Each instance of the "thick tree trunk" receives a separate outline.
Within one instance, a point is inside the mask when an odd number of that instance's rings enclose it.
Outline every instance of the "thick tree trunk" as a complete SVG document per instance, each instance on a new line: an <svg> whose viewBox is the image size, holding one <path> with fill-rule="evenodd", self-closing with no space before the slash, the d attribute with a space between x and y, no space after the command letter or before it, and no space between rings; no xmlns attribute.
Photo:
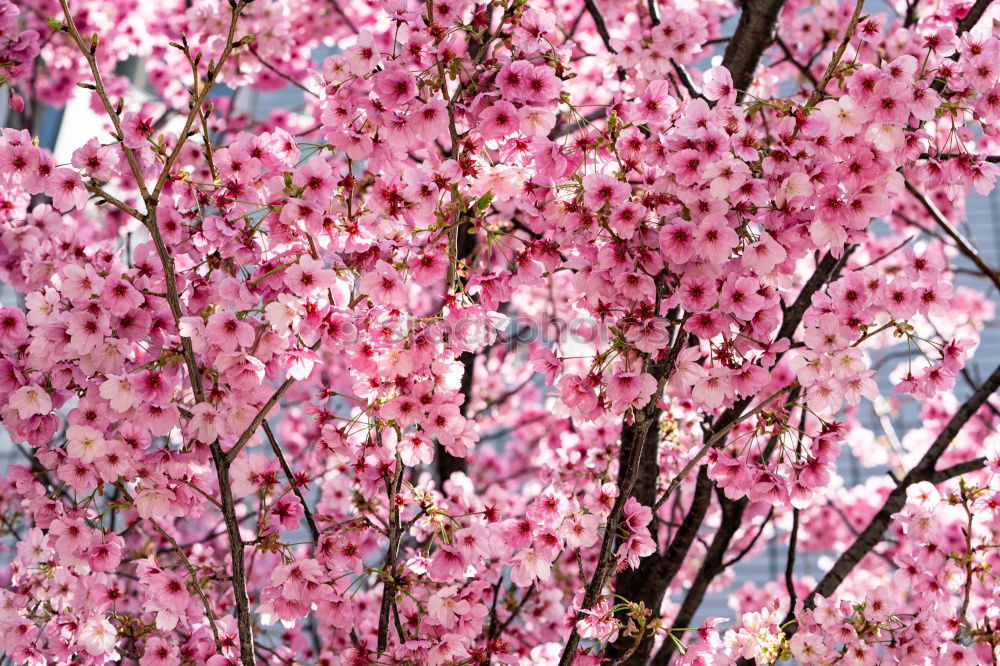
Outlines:
<svg viewBox="0 0 1000 666"><path fill-rule="evenodd" d="M435 445L435 457L437 477L441 485L456 472L466 472L468 467L466 459L451 455L440 443ZM465 352L458 356L463 365L463 375L460 390L465 399L460 407L461 414L468 418L472 397L472 390L474 378L474 366L477 355L470 352ZM475 251L477 239L475 233L469 233L475 229L471 222L466 221L459 225L455 246L456 257L458 262L469 260Z"/></svg>
<svg viewBox="0 0 1000 666"><path fill-rule="evenodd" d="M741 100L752 83L755 71L762 56L772 41L775 27L780 12L784 4L784 0L744 0L744 7L736 29L729 43L723 58L722 65L730 71L737 94L737 101Z"/></svg>

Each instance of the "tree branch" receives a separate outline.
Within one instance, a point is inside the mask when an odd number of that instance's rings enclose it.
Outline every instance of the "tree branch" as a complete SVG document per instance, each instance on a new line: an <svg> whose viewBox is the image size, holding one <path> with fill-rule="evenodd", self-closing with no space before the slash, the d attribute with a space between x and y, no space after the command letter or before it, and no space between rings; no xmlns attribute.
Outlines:
<svg viewBox="0 0 1000 666"><path fill-rule="evenodd" d="M227 41L222 56L193 100L185 125L171 154L164 165L153 191L149 192L133 150L123 145L124 137L118 112L112 105L103 84L94 53L97 47L97 34L90 46L85 43L75 25L66 0L59 0L65 17L67 30L86 59L95 81L95 89L115 130L147 210L143 222L150 235L163 268L167 290L166 299L175 324L179 328L183 313L177 288L174 262L157 224L157 199L166 181L173 163L177 159L190 130L227 56L234 47L233 41L240 12L246 2L233 2ZM244 546L239 530L229 475L229 461L216 439L210 446L220 488L222 511L228 537L233 570L232 584L237 610L237 622L240 641L241 662L243 666L255 666L253 631L246 585L245 564L243 560ZM201 375L190 338L179 336L195 402L204 402L205 398L201 383ZM253 424L254 429L259 425L258 421Z"/></svg>
<svg viewBox="0 0 1000 666"><path fill-rule="evenodd" d="M610 42L611 38L604 18L594 0L584 0L584 6L594 22L597 31L605 46L610 53L615 54L616 50L611 46Z"/></svg>
<svg viewBox="0 0 1000 666"><path fill-rule="evenodd" d="M223 649L217 627L215 615L208 599L197 579L197 571L175 539L171 536L152 518L148 518L148 520L159 534L169 542L184 564L190 575L192 584L204 607L210 626L218 653L222 655ZM123 485L117 483L116 486L126 500L133 502L133 498Z"/></svg>
<svg viewBox="0 0 1000 666"><path fill-rule="evenodd" d="M588 610L596 603L612 569L614 543L619 522L626 502L632 495L633 488L638 477L643 446L632 446L623 474L620 471L619 494L608 517L595 571L587 586L582 604L577 614L577 620L581 619L583 611ZM632 426L626 426L634 429L633 441L645 442L649 429L657 423L652 417L659 394L663 387L664 381L660 380L658 387L646 408L640 410ZM561 655L559 666L570 666L575 660L575 655L580 638L575 621L568 639ZM664 375L668 377L677 355L671 352L667 362L669 369ZM678 354L680 345L676 341L670 352L676 348ZM680 333L678 342L684 341L687 337Z"/></svg>
<svg viewBox="0 0 1000 666"><path fill-rule="evenodd" d="M654 510L658 510L669 498L671 493L675 490L680 483L700 461L710 449L721 443L732 429L739 423L754 416L764 410L774 399L787 392L795 390L798 386L798 382L794 382L788 386L782 388L759 402L755 407L745 414L729 420L723 425L712 433L695 456L691 458L682 470L672 479L667 488L655 504Z"/></svg>
<svg viewBox="0 0 1000 666"><path fill-rule="evenodd" d="M708 467L703 465L699 469L689 509L666 550L661 556L657 553L640 561L639 568L619 574L617 593L633 602L640 602L658 614L668 587L682 567L711 505L712 484L708 477ZM636 645L624 636L610 646L604 656L611 658L628 655L622 663L637 666L645 663L653 647L653 636L649 635Z"/></svg>
<svg viewBox="0 0 1000 666"><path fill-rule="evenodd" d="M797 547L800 516L800 512L798 508L793 508L792 514L793 520L790 536L784 576L786 588L789 598L789 608L794 608L796 599L796 595L793 578Z"/></svg>
<svg viewBox="0 0 1000 666"><path fill-rule="evenodd" d="M116 133L116 138L123 150L131 172L138 188L145 201L149 195L137 158L132 149L123 145L124 135L122 130L118 113L112 104L104 86L95 55L83 39L76 26L69 8L67 0L58 0L65 18L67 30L88 64L95 83L95 90L102 103ZM94 45L96 53L97 42L95 40Z"/></svg>
<svg viewBox="0 0 1000 666"><path fill-rule="evenodd" d="M746 546L739 553L722 563L723 569L728 568L743 560L746 556L753 548L759 540L767 526L773 518L774 510L772 506L759 528Z"/></svg>
<svg viewBox="0 0 1000 666"><path fill-rule="evenodd" d="M248 46L251 54L266 68L270 71L295 87L316 98L320 98L318 94L287 74L283 72L263 58L252 44Z"/></svg>
<svg viewBox="0 0 1000 666"><path fill-rule="evenodd" d="M234 41L239 16L246 4L245 0L231 3L231 19L229 25L224 48L217 61L209 63L208 76L204 82L200 83L195 79L196 92L193 99L189 103L190 109L182 129L178 134L177 142L164 163L163 167L152 191L144 197L147 201L150 215L154 215L159 196L170 174L171 169L178 158L185 144L191 129L218 76L230 54L236 45Z"/></svg>
<svg viewBox="0 0 1000 666"><path fill-rule="evenodd" d="M859 562L880 542L894 515L905 505L908 488L916 483L949 478L958 467L958 474L974 461L940 471L935 470L936 463L964 426L988 399L1000 386L1000 365L989 377L956 412L919 461L892 491L879 511L855 540L840 556L832 567L804 601L805 608L813 608L817 596L829 597ZM785 630L788 636L793 635L798 627L791 609L784 624L791 622Z"/></svg>
<svg viewBox="0 0 1000 666"><path fill-rule="evenodd" d="M996 287L1000 290L1000 273L986 263L967 238L952 225L931 200L907 180L905 184L907 190L916 198L932 217L940 228L955 242L957 249L973 263L985 276L991 280Z"/></svg>
<svg viewBox="0 0 1000 666"><path fill-rule="evenodd" d="M789 47L780 36L776 35L775 42L783 52L787 60L792 63L807 80L817 89L819 83L808 67L795 58Z"/></svg>
<svg viewBox="0 0 1000 666"><path fill-rule="evenodd" d="M966 32L970 31L978 22L989 7L993 0L977 0L966 15L957 24L956 34L959 36Z"/></svg>
<svg viewBox="0 0 1000 666"><path fill-rule="evenodd" d="M395 602L395 592L397 585L395 578L396 558L402 532L399 519L399 507L395 499L401 488L404 466L397 451L395 473L391 481L387 476L385 483L387 493L388 517L388 534L389 542L382 568L381 575L383 582L382 598L380 605L379 621L377 637L377 647L379 655L385 652L388 642L388 635L390 612Z"/></svg>
<svg viewBox="0 0 1000 666"><path fill-rule="evenodd" d="M100 197L112 205L121 210L140 222L145 222L145 217L135 209L107 192L95 183L85 183L86 188L92 193Z"/></svg>
<svg viewBox="0 0 1000 666"><path fill-rule="evenodd" d="M754 74L762 56L771 42L778 16L784 4L784 0L745 0L737 27L728 45L721 64L730 71L737 94L737 101L741 101L752 83Z"/></svg>
<svg viewBox="0 0 1000 666"><path fill-rule="evenodd" d="M219 483L220 496L232 563L232 586L236 605L237 625L240 644L240 658L243 666L255 666L256 660L254 645L253 629L246 580L246 573L244 557L245 544L240 533L239 523L236 517L235 504L229 474L230 465L217 440L210 448Z"/></svg>
<svg viewBox="0 0 1000 666"><path fill-rule="evenodd" d="M278 388L258 412L229 452L225 454L224 459L227 466L231 465L239 453L243 448L266 417L268 412L275 406L287 390L296 380L294 378L288 377Z"/></svg>
<svg viewBox="0 0 1000 666"><path fill-rule="evenodd" d="M921 153L916 159L932 159L939 160L962 159L973 157L980 158L989 163L1000 163L1000 155L973 155L966 153L943 153L939 154Z"/></svg>
<svg viewBox="0 0 1000 666"><path fill-rule="evenodd" d="M660 12L657 0L647 0L647 6L653 26L659 25L661 20L660 17Z"/></svg>
<svg viewBox="0 0 1000 666"><path fill-rule="evenodd" d="M358 34L359 30L353 22L347 15L337 0L329 0L333 9L344 21L347 26L354 34Z"/></svg>
<svg viewBox="0 0 1000 666"><path fill-rule="evenodd" d="M697 98L706 99L702 93L695 86L686 68L671 58L670 61L681 82L692 98L692 99Z"/></svg>
<svg viewBox="0 0 1000 666"><path fill-rule="evenodd" d="M823 76L807 101L806 106L810 108L816 105L821 99L824 93L826 86L835 73L842 57L853 36L861 16L865 0L857 0L856 6L844 36L840 44L832 56L829 64Z"/></svg>
<svg viewBox="0 0 1000 666"><path fill-rule="evenodd" d="M929 479L930 482L937 485L957 476L982 469L986 466L988 460L984 457L980 457L971 460L956 464L947 468L940 470L934 472Z"/></svg>
<svg viewBox="0 0 1000 666"><path fill-rule="evenodd" d="M584 0L585 7L595 24L596 29L606 48L612 54L618 53L612 46L609 32L604 18L594 0ZM617 77L619 81L624 81L627 75L622 67L617 67Z"/></svg>
<svg viewBox="0 0 1000 666"><path fill-rule="evenodd" d="M708 588L714 578L724 569L723 558L731 540L742 524L742 520L748 501L745 497L735 501L728 500L721 491L716 490L722 510L722 521L705 555L703 562L690 586L674 621L674 627L688 627ZM671 640L664 642L651 663L655 666L664 666L669 663L677 644Z"/></svg>
<svg viewBox="0 0 1000 666"><path fill-rule="evenodd" d="M261 423L263 429L270 443L272 450L275 454L291 486L293 491L303 506L305 518L314 542L318 542L320 537L319 531L313 516L297 482L283 454L278 442L265 418Z"/></svg>
<svg viewBox="0 0 1000 666"><path fill-rule="evenodd" d="M976 1L965 16L956 24L956 36L960 36L964 33L972 30L986 11L992 2L992 0L976 0ZM940 93L944 90L946 83L943 79L938 78L932 82L931 88ZM953 60L957 61L959 57L958 51L949 57Z"/></svg>

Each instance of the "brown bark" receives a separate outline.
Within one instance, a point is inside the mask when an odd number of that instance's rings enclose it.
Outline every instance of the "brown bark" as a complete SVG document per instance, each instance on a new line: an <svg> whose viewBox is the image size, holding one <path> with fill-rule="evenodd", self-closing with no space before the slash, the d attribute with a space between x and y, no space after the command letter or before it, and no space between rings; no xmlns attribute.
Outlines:
<svg viewBox="0 0 1000 666"><path fill-rule="evenodd" d="M620 596L633 601L642 601L657 614L666 592L680 568L707 512L711 497L706 475L706 487L700 491L697 487L683 523L664 554L656 553L643 560L634 572L621 572L616 581L616 591ZM785 309L783 320L776 339L792 339L799 324L815 293L838 274L852 252L849 247L839 259L828 253L820 260L813 274L803 287L794 302ZM743 417L752 400L748 397L739 400L732 406L721 413L705 436L705 441L710 442ZM624 666L640 666L648 661L653 644L651 639L646 639L622 662ZM627 636L608 647L607 654L612 658L622 656L633 647ZM658 466L642 467L642 474L651 476L654 487L659 473ZM720 573L706 570L705 588ZM723 554L733 536L718 540ZM634 437L625 428L622 437L623 445ZM707 468L703 464L699 471L699 484ZM692 599L692 603L700 604L702 598ZM716 446L724 446L724 436Z"/></svg>
<svg viewBox="0 0 1000 666"><path fill-rule="evenodd" d="M989 377L956 412L919 461L906 475L893 490L879 511L855 540L838 558L834 565L806 598L804 604L806 608L814 608L817 596L827 597L831 595L860 561L881 541L895 514L905 506L908 488L916 483L940 479L942 473L955 469L937 471L935 465L964 426L1000 387L1000 365ZM792 636L798 628L793 622L786 631L786 635ZM795 620L791 611L785 621Z"/></svg>
<svg viewBox="0 0 1000 666"><path fill-rule="evenodd" d="M771 43L779 14L784 4L784 0L745 0L743 10L736 29L729 43L723 58L722 65L728 69L732 75L734 86L737 90L737 101L741 100L752 83L754 74L763 54Z"/></svg>
<svg viewBox="0 0 1000 666"><path fill-rule="evenodd" d="M438 481L442 484L456 472L466 473L468 467L466 459L451 455L439 442L435 447L435 457ZM459 360L463 365L463 375L460 389L464 399L460 409L462 415L468 418L471 403L474 378L474 366L477 355L471 352L464 352L459 356ZM456 255L458 262L469 260L475 251L476 245L476 235L469 232L475 229L470 222L463 222L457 230L456 247Z"/></svg>

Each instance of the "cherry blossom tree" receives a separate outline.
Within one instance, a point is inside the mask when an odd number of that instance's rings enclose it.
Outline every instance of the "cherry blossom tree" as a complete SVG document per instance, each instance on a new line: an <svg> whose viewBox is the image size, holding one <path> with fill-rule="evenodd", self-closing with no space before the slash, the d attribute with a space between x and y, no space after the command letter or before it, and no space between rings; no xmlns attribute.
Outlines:
<svg viewBox="0 0 1000 666"><path fill-rule="evenodd" d="M1000 12L987 0L904 0L869 8L864 1L498 0L0 0L0 82L10 108L0 139L0 279L18 295L0 310L0 413L12 460L1 483L0 664L283 665L444 664L996 664L1000 655L1000 370L974 362L993 312L1000 276L961 229L968 201L991 192L1000 168ZM77 136L67 164L38 143L43 110L82 99L103 123L95 136ZM740 579L733 566L771 545L785 553L785 571L767 584ZM259 117L247 111L247 95L291 88L303 102ZM706 617L702 602L712 591L729 593L730 617ZM123 62L142 62L150 95L139 95L122 71ZM847 460L874 472L857 485L844 479ZM802 570L806 553L820 561L820 577ZM918 425L900 429L902 413L917 414Z"/></svg>

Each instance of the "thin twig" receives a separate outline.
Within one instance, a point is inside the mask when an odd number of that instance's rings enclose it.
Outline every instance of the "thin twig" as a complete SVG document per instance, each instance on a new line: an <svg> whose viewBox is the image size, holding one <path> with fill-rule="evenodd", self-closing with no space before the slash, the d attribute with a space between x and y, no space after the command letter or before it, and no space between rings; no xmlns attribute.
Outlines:
<svg viewBox="0 0 1000 666"><path fill-rule="evenodd" d="M193 125L197 118L202 106L213 88L219 74L232 51L237 45L234 41L240 13L246 5L245 0L232 5L231 18L224 48L217 61L210 61L207 79L198 86L198 90L194 97L189 103L190 109L182 130L178 133L176 143L163 165L161 172L151 193L146 198L150 207L150 213L154 212L161 192L169 176L173 166L182 151Z"/></svg>
<svg viewBox="0 0 1000 666"><path fill-rule="evenodd" d="M584 5L595 24L596 29L606 48L612 54L617 54L616 50L611 44L611 38L604 18L594 0L584 0ZM624 81L626 77L625 71L620 65L617 69L617 77L620 81Z"/></svg>
<svg viewBox="0 0 1000 666"><path fill-rule="evenodd" d="M696 98L706 99L702 93L697 88L694 84L686 68L671 58L670 61L679 78L691 97Z"/></svg>
<svg viewBox="0 0 1000 666"><path fill-rule="evenodd" d="M302 90L306 93L316 98L320 98L318 94L287 74L278 69L273 65L265 60L257 51L252 44L248 46L251 54L267 69L292 85Z"/></svg>
<svg viewBox="0 0 1000 666"><path fill-rule="evenodd" d="M132 149L124 145L124 134L121 126L118 112L111 103L104 86L95 55L84 41L77 28L70 11L67 0L58 0L65 18L67 30L86 60L94 80L95 89L103 105L117 135L117 140L121 145L133 176L144 200L148 199L149 193L137 159ZM94 44L95 48L97 44L95 40Z"/></svg>
<svg viewBox="0 0 1000 666"><path fill-rule="evenodd" d="M218 653L222 655L223 649L216 622L216 618L208 599L197 579L197 571L175 539L171 536L152 518L147 518L157 532L169 542L184 564L190 575L192 584L204 607L214 639ZM131 503L135 500L121 484L116 484L116 488L120 491L125 499Z"/></svg>
<svg viewBox="0 0 1000 666"><path fill-rule="evenodd" d="M521 598L506 620L501 624L492 637L495 638L503 634L503 633L518 616L527 602L536 590L536 585L532 583Z"/></svg>
<svg viewBox="0 0 1000 666"><path fill-rule="evenodd" d="M337 0L329 0L334 10L344 21L347 26L354 34L358 34L359 30L353 22L347 15Z"/></svg>
<svg viewBox="0 0 1000 666"><path fill-rule="evenodd" d="M722 563L723 568L729 568L743 559L752 549L762 535L763 532L773 517L774 509L772 506L757 532L748 544L736 555L730 559Z"/></svg>
<svg viewBox="0 0 1000 666"><path fill-rule="evenodd" d="M227 465L231 464L236 457L253 435L266 417L267 413L273 408L288 389L296 380L290 376L279 387L258 412L239 438L237 442L229 452L225 454L225 461Z"/></svg>
<svg viewBox="0 0 1000 666"><path fill-rule="evenodd" d="M814 89L818 88L818 81L811 71L805 65L795 58L789 47L780 36L775 36L775 42L785 55L786 59L794 65L800 72L814 87Z"/></svg>
<svg viewBox="0 0 1000 666"><path fill-rule="evenodd" d="M914 236L908 236L896 246L864 265L856 269L856 271L860 271L877 264L884 260L905 246L914 239Z"/></svg>
<svg viewBox="0 0 1000 666"><path fill-rule="evenodd" d="M100 197L112 205L133 217L137 220L144 223L145 217L134 208L115 197L107 192L95 183L85 183L86 188L92 193Z"/></svg>
<svg viewBox="0 0 1000 666"><path fill-rule="evenodd" d="M265 417L261 425L270 443L272 450L275 454L291 486L293 491L298 498L303 507L306 520L314 542L318 542L320 537L320 533L316 524L313 516L297 482L283 454L279 444Z"/></svg>
<svg viewBox="0 0 1000 666"><path fill-rule="evenodd" d="M816 105L821 99L827 85L839 66L842 57L853 36L859 22L863 8L865 0L858 0L855 9L844 36L840 44L834 53L828 66L824 74L810 96L805 107L810 108Z"/></svg>

